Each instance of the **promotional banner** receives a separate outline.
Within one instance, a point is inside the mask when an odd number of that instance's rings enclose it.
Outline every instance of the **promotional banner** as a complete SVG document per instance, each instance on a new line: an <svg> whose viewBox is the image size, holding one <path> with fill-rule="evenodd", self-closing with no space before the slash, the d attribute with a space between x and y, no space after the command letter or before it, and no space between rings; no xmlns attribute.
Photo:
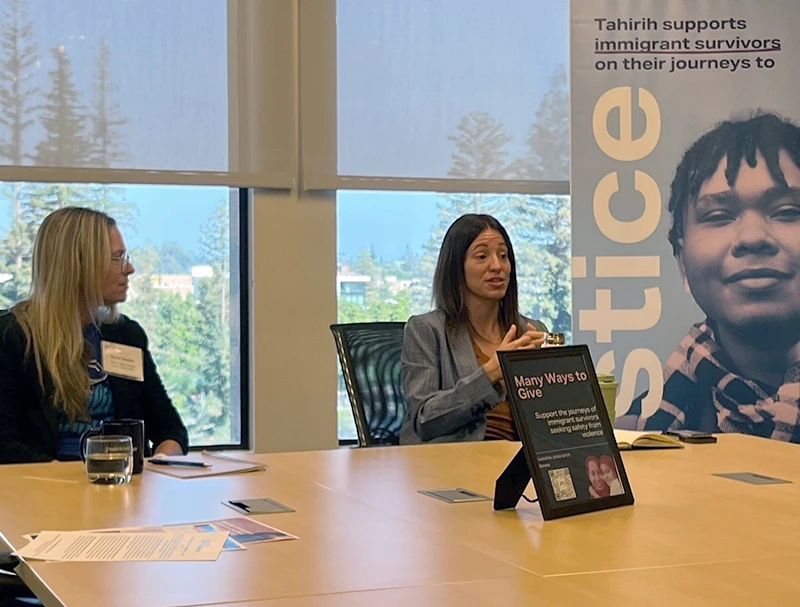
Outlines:
<svg viewBox="0 0 800 607"><path fill-rule="evenodd" d="M800 19L796 1L716 0L571 0L571 175L573 238L573 342L589 344L598 373L614 373L620 384L617 406L617 427L657 429L677 428L743 433L800 442L798 411L800 388L800 133L800 82L792 75L800 61L797 31Z"/></svg>

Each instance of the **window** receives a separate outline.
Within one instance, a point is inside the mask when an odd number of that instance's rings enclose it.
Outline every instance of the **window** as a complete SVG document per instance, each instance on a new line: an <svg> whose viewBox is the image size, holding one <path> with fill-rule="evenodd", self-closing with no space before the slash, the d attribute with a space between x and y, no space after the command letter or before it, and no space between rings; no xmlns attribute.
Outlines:
<svg viewBox="0 0 800 607"><path fill-rule="evenodd" d="M314 150L335 150L335 154L308 154L305 169L308 183L337 189L339 322L403 320L431 309L431 283L441 241L448 226L463 213L478 212L494 215L508 230L516 253L521 313L544 321L551 330L571 333L571 231L569 189L568 1L562 0L412 0L336 0L336 131L305 129L305 147L314 146ZM355 437L349 403L341 381L338 400L340 440Z"/></svg>
<svg viewBox="0 0 800 607"><path fill-rule="evenodd" d="M109 211L123 226L137 269L128 301L121 309L145 325L160 372L190 431L192 445L247 444L249 415L242 413L249 387L246 333L247 289L245 193L228 187L292 188L296 174L294 73L285 60L293 48L292 1L163 0L0 0L0 308L26 295L30 277L30 247L38 226L49 211L64 205L85 205Z"/></svg>
<svg viewBox="0 0 800 607"><path fill-rule="evenodd" d="M521 178L507 160L526 155L533 116L554 76L566 82L568 26L568 3L564 1L508 0L383 0L337 0L338 145L338 174L343 175L432 179L451 177L501 180ZM508 155L497 155L482 163L452 164L451 138L469 132L477 145L505 148ZM534 179L567 180L563 167L547 167L545 158Z"/></svg>
<svg viewBox="0 0 800 607"><path fill-rule="evenodd" d="M191 446L246 445L247 434L239 369L248 363L242 337L241 302L247 299L239 289L248 282L240 280L240 223L246 219L240 216L239 190L217 187L148 186L6 182L0 185L0 309L26 296L30 285L31 248L39 226L46 215L62 206L86 206L107 212L117 220L131 253L134 270L127 302L118 309L140 323L148 334L151 351L167 390L188 429Z"/></svg>
<svg viewBox="0 0 800 607"><path fill-rule="evenodd" d="M339 191L337 197L338 249L338 323L403 320L412 315L430 312L432 279L442 239L446 230L455 219L467 212L487 213L496 217L508 231L516 254L520 312L526 316L543 320L551 330L571 334L571 234L570 201L568 196L540 196L497 194L440 194L424 192L395 192ZM340 440L356 439L349 399L341 377L337 399ZM352 298L355 287L359 289L358 299Z"/></svg>
<svg viewBox="0 0 800 607"><path fill-rule="evenodd" d="M301 27L312 30L302 56L305 88L312 90L302 102L303 174L305 187L312 189L350 189L547 194L568 194L569 163L568 42L568 2L564 0L412 0L336 0L334 16L329 15L331 2L322 2L301 13ZM335 19L336 37L326 35L329 23ZM336 98L335 112L331 112L330 98Z"/></svg>
<svg viewBox="0 0 800 607"><path fill-rule="evenodd" d="M286 55L291 46L291 2L254 2L219 0L97 0L0 0L0 179L34 181L197 184L245 187L291 187L294 178L291 73L264 69L264 63Z"/></svg>

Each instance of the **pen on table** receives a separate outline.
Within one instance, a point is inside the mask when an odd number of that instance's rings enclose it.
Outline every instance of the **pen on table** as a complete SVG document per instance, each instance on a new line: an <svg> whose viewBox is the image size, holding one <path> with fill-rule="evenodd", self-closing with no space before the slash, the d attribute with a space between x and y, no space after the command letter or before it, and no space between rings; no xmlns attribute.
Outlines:
<svg viewBox="0 0 800 607"><path fill-rule="evenodd" d="M203 463L205 462L189 461L171 460L160 458L154 458L150 459L150 463L158 465L175 466L200 467L205 467L203 468L211 467L211 464Z"/></svg>

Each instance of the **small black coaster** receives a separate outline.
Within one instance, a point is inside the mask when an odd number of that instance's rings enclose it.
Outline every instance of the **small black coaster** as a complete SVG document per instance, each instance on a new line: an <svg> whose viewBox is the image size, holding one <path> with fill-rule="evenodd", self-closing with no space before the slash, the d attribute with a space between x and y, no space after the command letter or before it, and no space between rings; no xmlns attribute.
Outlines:
<svg viewBox="0 0 800 607"><path fill-rule="evenodd" d="M418 493L449 503L475 502L480 501L490 501L492 498L461 488L451 488L447 489L427 490L419 490Z"/></svg>
<svg viewBox="0 0 800 607"><path fill-rule="evenodd" d="M750 484L759 485L782 484L789 484L791 481L776 478L754 473L746 472L737 472L735 473L713 473L712 475L717 477L726 478Z"/></svg>
<svg viewBox="0 0 800 607"><path fill-rule="evenodd" d="M222 501L223 504L241 513L250 515L287 512L294 512L294 509L267 498L258 498L254 499L245 499Z"/></svg>

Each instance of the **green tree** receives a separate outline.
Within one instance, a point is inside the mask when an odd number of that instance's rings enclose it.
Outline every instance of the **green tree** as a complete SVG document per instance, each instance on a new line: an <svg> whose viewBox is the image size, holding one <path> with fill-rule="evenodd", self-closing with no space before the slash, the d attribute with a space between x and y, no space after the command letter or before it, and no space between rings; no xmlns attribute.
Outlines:
<svg viewBox="0 0 800 607"><path fill-rule="evenodd" d="M570 334L571 316L571 230L569 197L481 194L440 195L437 202L438 221L420 259L417 274L421 278L412 284L411 313L423 312L431 308L431 285L439 249L446 230L457 218L466 213L487 213L497 218L507 229L515 249L521 313L544 320L551 329ZM499 123L484 113L471 114L460 122L457 133L449 138L456 146L450 176L472 179L505 179L510 177L558 179L561 174L568 175L568 111L566 74L560 69L551 80L551 87L541 104L528 141L529 153L520 161L510 161L505 147L510 141Z"/></svg>
<svg viewBox="0 0 800 607"><path fill-rule="evenodd" d="M177 294L162 291L156 288L153 281L160 258L159 248L149 244L133 251L136 273L131 276L131 290L129 301L123 304L122 310L142 324L150 337L150 348L168 393L179 412L189 431L191 443L229 441L229 428L225 423L228 414L226 404L217 395L209 393L207 386L208 327L202 304L193 297L184 298Z"/></svg>
<svg viewBox="0 0 800 607"><path fill-rule="evenodd" d="M17 301L27 296L30 283L30 257L35 234L25 222L26 211L31 193L27 184L18 182L8 182L0 185L0 197L9 203L9 230L0 242L0 273L3 277L0 281L0 308L7 308Z"/></svg>
<svg viewBox="0 0 800 607"><path fill-rule="evenodd" d="M516 196L511 199L511 207L506 215L499 219L506 225L513 243L516 255L520 311L527 316L542 319L551 330L571 335L571 220L569 198L560 196Z"/></svg>
<svg viewBox="0 0 800 607"><path fill-rule="evenodd" d="M456 134L447 138L456 145L452 157L453 164L448 174L453 177L473 179L490 179L497 180L509 178L514 166L509 160L509 153L505 148L511 141L502 124L486 112L472 112L461 119L456 130Z"/></svg>
<svg viewBox="0 0 800 607"><path fill-rule="evenodd" d="M3 242L3 252L0 272L12 274L13 279L0 285L0 292L5 306L28 296L31 280L31 259L33 245L36 235L45 217L57 209L66 206L85 205L88 195L87 186L77 184L6 183L0 190L6 199L13 201L11 212L12 214L10 230Z"/></svg>
<svg viewBox="0 0 800 607"><path fill-rule="evenodd" d="M98 166L105 167L115 166L127 159L127 154L123 145L123 135L121 130L128 122L127 118L121 116L119 106L115 99L117 89L111 80L110 67L110 48L105 38L101 37L98 46L97 60L93 86L93 102L91 118L92 138L92 163Z"/></svg>
<svg viewBox="0 0 800 607"><path fill-rule="evenodd" d="M567 74L563 67L559 67L550 79L550 87L544 96L535 115L535 120L530 128L527 143L529 153L518 163L520 178L525 179L554 181L561 180L569 180L570 168L569 160L570 144L569 86Z"/></svg>
<svg viewBox="0 0 800 607"><path fill-rule="evenodd" d="M569 197L551 196L526 197L518 196L512 201L509 226L518 254L521 310L544 320L552 330L571 335L571 214ZM518 162L520 178L536 180L569 180L569 101L568 76L563 67L558 67L550 79L550 86L538 108L526 142L528 154Z"/></svg>
<svg viewBox="0 0 800 607"><path fill-rule="evenodd" d="M158 302L156 298L156 290L153 284L153 278L156 267L159 262L159 253L157 247L149 243L142 247L136 248L131 251L133 264L137 272L129 277L130 285L128 301L122 305L122 311L139 322L150 336L155 336L159 314ZM153 354L157 363L162 363L156 349Z"/></svg>
<svg viewBox="0 0 800 607"><path fill-rule="evenodd" d="M196 264L196 256L183 248L177 243L173 242L167 242L160 247L158 264L155 271L159 274L190 274L192 266Z"/></svg>
<svg viewBox="0 0 800 607"><path fill-rule="evenodd" d="M50 50L55 63L54 68L49 72L50 82L50 89L45 96L42 108L41 123L44 130L44 139L37 144L37 165L68 167L85 166L91 163L92 150L87 138L85 109L80 102L78 91L74 83L71 62L64 46L60 45Z"/></svg>
<svg viewBox="0 0 800 607"><path fill-rule="evenodd" d="M447 175L457 178L475 180L500 180L515 177L516 163L510 159L507 146L512 140L501 123L486 112L472 112L461 119L454 134L448 138L456 147L452 155L453 164ZM447 229L460 216L470 213L484 213L499 217L509 208L509 196L483 193L454 193L440 195L437 200L438 223L434 227L430 238L424 246L418 265L418 276L424 277L412 286L411 313L415 314L425 312L431 308L431 285L440 246Z"/></svg>
<svg viewBox="0 0 800 607"><path fill-rule="evenodd" d="M398 277L407 279L414 278L416 275L420 260L419 255L413 252L409 244L407 245L403 256L399 264Z"/></svg>
<svg viewBox="0 0 800 607"><path fill-rule="evenodd" d="M127 200L124 188L107 184L92 184L83 186L74 186L81 189L82 202L80 202L81 206L85 206L105 213L112 217L123 231L137 231L137 220L139 213L136 203Z"/></svg>
<svg viewBox="0 0 800 607"><path fill-rule="evenodd" d="M203 344L205 327L202 315L193 298L189 297L185 299L174 293L156 292L151 301L156 310L154 331L151 335L151 347L167 392L180 414L190 434L190 442L206 441L214 436L213 416L210 416L202 392L198 370L202 367L205 354Z"/></svg>
<svg viewBox="0 0 800 607"><path fill-rule="evenodd" d="M22 165L26 157L26 135L35 122L36 99L40 89L32 82L37 67L38 51L33 35L32 24L28 18L24 0L8 0L0 28L0 122L3 132L0 142L0 156L10 165ZM30 256L33 241L31 231L24 221L25 207L30 194L25 183L7 182L0 186L0 199L6 200L9 206L9 226L7 234L0 240L0 302L0 308L7 308L16 301L26 296L29 284Z"/></svg>
<svg viewBox="0 0 800 607"><path fill-rule="evenodd" d="M45 135L37 147L37 164L60 166L75 166L89 164L93 159L104 167L123 157L116 129L126 121L118 116L108 72L109 54L107 44L101 40L95 84L95 101L92 121L94 138L91 145L86 141L84 109L73 81L70 61L63 46L55 47L51 52L56 61L54 69L49 72L50 88L42 107L41 122ZM0 243L0 273L14 277L0 284L0 306L4 307L28 295L31 276L31 253L35 236L44 218L53 211L64 206L84 206L103 211L114 217L124 230L135 229L136 205L126 200L124 189L104 184L85 185L79 184L7 183L0 186L0 197L8 201L11 214L8 234ZM0 152L11 164L22 164L24 157L24 135L33 122L32 115L37 89L28 83L39 59L32 38L32 27L25 14L23 0L9 0L4 21L0 29L0 121L10 135L0 148Z"/></svg>
<svg viewBox="0 0 800 607"><path fill-rule="evenodd" d="M352 271L358 274L369 276L373 281L380 276L379 267L374 248L374 246L369 248L363 248L359 253L358 257L350 266Z"/></svg>
<svg viewBox="0 0 800 607"><path fill-rule="evenodd" d="M226 442L230 440L231 425L239 425L239 407L231 407L230 348L230 236L229 204L223 201L217 207L212 216L201 228L200 247L200 260L212 268L212 277L199 280L197 304L203 322L201 346L204 355L200 367L200 395L202 399L207 422L205 427L213 428L214 436Z"/></svg>
<svg viewBox="0 0 800 607"><path fill-rule="evenodd" d="M0 145L0 154L9 164L18 166L22 164L25 158L25 134L34 124L36 101L39 90L31 81L36 71L38 59L38 50L33 35L33 26L27 16L25 0L8 0L0 29L0 123L4 128L5 132Z"/></svg>
<svg viewBox="0 0 800 607"><path fill-rule="evenodd" d="M343 323L370 322L403 321L407 320L411 314L411 290L403 290L392 296L383 290L372 292L368 292L365 304L363 306L351 301L340 299L338 305L338 322Z"/></svg>

